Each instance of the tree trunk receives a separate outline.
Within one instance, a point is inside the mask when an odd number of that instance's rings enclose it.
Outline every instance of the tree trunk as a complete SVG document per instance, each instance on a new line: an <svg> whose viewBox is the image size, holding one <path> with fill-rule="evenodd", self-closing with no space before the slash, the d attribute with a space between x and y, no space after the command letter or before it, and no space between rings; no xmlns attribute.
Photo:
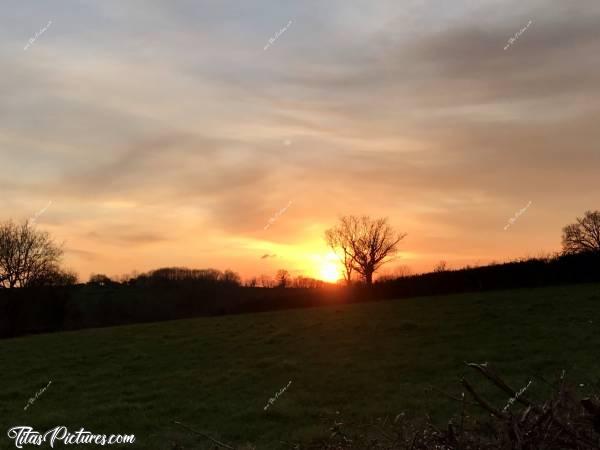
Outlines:
<svg viewBox="0 0 600 450"><path fill-rule="evenodd" d="M352 276L352 268L347 266L346 266L344 270L344 278L347 286L349 286L351 284Z"/></svg>
<svg viewBox="0 0 600 450"><path fill-rule="evenodd" d="M372 285L373 281L373 271L369 271L365 273L365 280L367 285Z"/></svg>

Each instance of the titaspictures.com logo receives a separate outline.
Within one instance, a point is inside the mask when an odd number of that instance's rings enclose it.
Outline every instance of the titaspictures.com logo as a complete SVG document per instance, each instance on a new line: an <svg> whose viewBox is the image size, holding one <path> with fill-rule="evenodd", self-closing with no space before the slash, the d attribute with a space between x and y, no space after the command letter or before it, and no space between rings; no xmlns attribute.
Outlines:
<svg viewBox="0 0 600 450"><path fill-rule="evenodd" d="M42 434L31 427L27 426L17 426L8 429L8 437L15 440L15 446L20 449L25 445L35 445L40 446L47 442L52 449L56 443L61 442L65 445L72 445L93 444L102 446L120 444L133 444L135 441L135 435L113 435L95 434L82 428L78 431L74 432L69 432L66 426L58 426Z"/></svg>

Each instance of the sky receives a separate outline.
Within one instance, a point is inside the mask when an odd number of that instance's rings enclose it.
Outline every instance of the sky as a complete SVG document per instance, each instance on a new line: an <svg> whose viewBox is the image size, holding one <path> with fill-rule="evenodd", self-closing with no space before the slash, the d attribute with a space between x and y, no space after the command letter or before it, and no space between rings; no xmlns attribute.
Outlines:
<svg viewBox="0 0 600 450"><path fill-rule="evenodd" d="M452 268L560 251L562 227L600 204L600 126L600 3L596 0L452 0L379 0L229 1L149 0L55 1L3 0L0 6L0 220L35 218L36 227L49 232L65 248L64 264L85 280L93 273L116 275L168 266L232 269L247 277L288 269L292 274L319 277L332 257L323 240L324 231L346 214L388 217L390 225L407 234L399 253L383 272L407 265L414 274L430 270L442 259Z"/></svg>

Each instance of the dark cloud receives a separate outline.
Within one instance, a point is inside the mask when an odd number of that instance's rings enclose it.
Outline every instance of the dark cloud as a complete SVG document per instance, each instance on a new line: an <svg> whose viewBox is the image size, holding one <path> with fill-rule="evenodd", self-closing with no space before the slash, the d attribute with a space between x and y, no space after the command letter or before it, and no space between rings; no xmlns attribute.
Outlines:
<svg viewBox="0 0 600 450"><path fill-rule="evenodd" d="M116 245L120 245L124 244L131 245L141 245L159 243L164 242L169 240L169 238L160 234L151 232L138 232L129 230L130 227L120 226L105 227L107 228L102 232L88 232L85 237L95 241L99 241Z"/></svg>

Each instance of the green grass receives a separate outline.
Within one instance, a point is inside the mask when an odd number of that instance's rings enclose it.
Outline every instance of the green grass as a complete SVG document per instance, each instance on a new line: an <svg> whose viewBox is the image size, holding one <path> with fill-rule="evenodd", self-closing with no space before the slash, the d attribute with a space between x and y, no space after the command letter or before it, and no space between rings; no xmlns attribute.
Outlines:
<svg viewBox="0 0 600 450"><path fill-rule="evenodd" d="M458 381L466 372L463 361L490 362L518 389L537 373L552 378L566 368L574 381L588 389L600 379L600 331L600 284L585 285L423 298L167 322L33 336L0 341L0 448L16 448L5 432L15 425L29 425L41 432L62 424L73 430L81 427L99 434L136 434L136 449L170 449L174 441L186 448L210 448L209 442L171 423L176 419L229 444L252 443L260 449L282 448L281 440L297 442L324 436L337 411L348 421L368 420L405 411L410 416L419 416L427 412L442 420L458 407L441 394L425 391L429 385L448 392L460 393ZM265 413L264 405L291 380L292 384ZM24 412L27 400L51 381L50 387ZM532 394L543 386L534 382L531 387Z"/></svg>

